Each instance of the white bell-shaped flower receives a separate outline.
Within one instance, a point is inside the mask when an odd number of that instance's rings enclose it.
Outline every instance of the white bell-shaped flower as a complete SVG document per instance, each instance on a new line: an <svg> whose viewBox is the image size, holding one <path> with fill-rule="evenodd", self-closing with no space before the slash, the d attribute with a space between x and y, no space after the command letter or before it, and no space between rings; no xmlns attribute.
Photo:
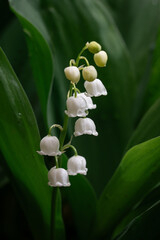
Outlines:
<svg viewBox="0 0 160 240"><path fill-rule="evenodd" d="M94 66L90 65L91 66L84 67L82 71L82 73L84 80L91 82L95 79L97 78L97 72Z"/></svg>
<svg viewBox="0 0 160 240"><path fill-rule="evenodd" d="M59 141L57 137L49 135L48 135L43 138L42 139L40 142L40 151L36 151L41 155L45 155L52 156L61 155L61 152L59 150Z"/></svg>
<svg viewBox="0 0 160 240"><path fill-rule="evenodd" d="M94 97L92 96L97 97L103 95L107 95L107 91L101 80L97 79L95 79L95 80L91 82L85 81L84 86L87 92L87 95L91 97Z"/></svg>
<svg viewBox="0 0 160 240"><path fill-rule="evenodd" d="M95 109L96 108L96 104L93 104L93 102L91 98L92 97L87 96L86 93L81 93L76 96L78 96L82 97L86 102L87 107L87 111L89 109Z"/></svg>
<svg viewBox="0 0 160 240"><path fill-rule="evenodd" d="M64 70L65 75L67 79L74 83L78 83L78 82L80 79L80 73L79 69L75 66L68 66L70 67L66 67Z"/></svg>
<svg viewBox="0 0 160 240"><path fill-rule="evenodd" d="M77 175L78 173L84 175L86 175L88 170L86 167L86 159L83 157L78 155L76 156L72 156L72 157L68 159L67 168L69 176L70 175Z"/></svg>
<svg viewBox="0 0 160 240"><path fill-rule="evenodd" d="M54 167L50 169L48 173L48 181L49 179L48 185L54 187L67 187L71 185L69 181L68 173L67 170L66 170L62 168L56 168Z"/></svg>
<svg viewBox="0 0 160 240"><path fill-rule="evenodd" d="M79 136L85 134L97 136L98 134L97 130L96 132L96 127L92 119L88 118L79 118L75 123L75 130L74 134L75 136Z"/></svg>
<svg viewBox="0 0 160 240"><path fill-rule="evenodd" d="M101 67L105 67L108 59L108 56L106 52L105 51L101 51L95 54L94 55L94 60L97 66Z"/></svg>
<svg viewBox="0 0 160 240"><path fill-rule="evenodd" d="M89 108L87 108L87 103L85 99L81 96L77 96L77 97L72 96L68 98L66 102L67 107L67 111L66 109L65 112L69 117L77 117L75 116L81 117L85 117L88 113L85 111Z"/></svg>

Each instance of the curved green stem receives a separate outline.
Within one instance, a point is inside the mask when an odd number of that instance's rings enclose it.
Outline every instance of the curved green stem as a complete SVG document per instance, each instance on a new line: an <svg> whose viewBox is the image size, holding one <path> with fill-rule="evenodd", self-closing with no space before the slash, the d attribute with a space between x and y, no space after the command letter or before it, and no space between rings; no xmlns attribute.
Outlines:
<svg viewBox="0 0 160 240"><path fill-rule="evenodd" d="M64 143L67 132L68 123L68 119L69 119L68 115L65 114L64 117L63 130L61 131L59 140L60 144L60 150L61 152ZM72 89L73 85L74 84L70 83L70 88L68 94L69 97L72 96Z"/></svg>
<svg viewBox="0 0 160 240"><path fill-rule="evenodd" d="M60 129L60 131L63 131L63 129L61 125L57 124L53 124L49 129L48 135L51 135L51 131L53 127L54 129L56 127Z"/></svg>
<svg viewBox="0 0 160 240"><path fill-rule="evenodd" d="M75 87L77 86L73 83L72 82L73 86L73 90L75 95L75 99L77 96L77 92L80 94L81 93L79 89Z"/></svg>
<svg viewBox="0 0 160 240"><path fill-rule="evenodd" d="M84 59L88 67L90 65L89 62L86 57L82 56L81 57L80 55L79 60Z"/></svg>
<svg viewBox="0 0 160 240"><path fill-rule="evenodd" d="M69 63L69 66L75 66L76 64L76 63L74 59L71 59Z"/></svg>
<svg viewBox="0 0 160 240"><path fill-rule="evenodd" d="M80 94L81 93L79 89L77 88L74 89Z"/></svg>
<svg viewBox="0 0 160 240"><path fill-rule="evenodd" d="M76 62L76 66L78 67L79 62L81 54L88 48L88 44L86 42L86 44L82 49L81 51L77 57Z"/></svg>
<svg viewBox="0 0 160 240"><path fill-rule="evenodd" d="M60 146L60 150L61 152L64 143L67 131L68 123L68 119L69 119L68 115L65 114L64 118L63 131L61 131L60 138L59 137Z"/></svg>
<svg viewBox="0 0 160 240"><path fill-rule="evenodd" d="M69 119L68 115L65 114L64 118L63 129L60 134L59 143L60 141L60 150L61 152L64 144L64 143L67 132L68 123L68 119ZM88 48L88 44L86 42L86 44L82 49L78 56L77 55L76 63L75 60L71 59L70 62L70 67L73 64L78 67L79 61L82 53ZM70 87L69 92L67 96L67 97L70 96L68 97L72 96L72 87L74 87L72 82L71 84L70 82Z"/></svg>
<svg viewBox="0 0 160 240"><path fill-rule="evenodd" d="M69 149L67 148L72 148L74 152L74 155L77 156L78 154L77 150L76 149L73 145L67 144L63 146L62 150Z"/></svg>

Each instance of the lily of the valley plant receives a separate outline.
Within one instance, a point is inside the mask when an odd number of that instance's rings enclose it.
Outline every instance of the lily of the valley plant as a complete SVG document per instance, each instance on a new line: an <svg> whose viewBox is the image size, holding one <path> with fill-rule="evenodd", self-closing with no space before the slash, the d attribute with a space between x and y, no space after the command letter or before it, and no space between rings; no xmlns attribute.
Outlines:
<svg viewBox="0 0 160 240"><path fill-rule="evenodd" d="M69 175L74 175L81 174L86 175L88 170L86 167L86 161L85 157L79 155L75 147L71 144L71 140L69 143L65 144L65 140L67 131L68 120L71 116L71 118L80 117L76 120L75 125L74 136L76 137L85 134L93 135L98 137L98 132L96 131L96 127L94 121L88 117L89 111L96 108L96 106L92 101L91 97L97 97L103 95L107 95L107 91L101 80L97 78L97 71L95 67L91 65L86 57L82 55L85 50L90 50L88 51L95 55L93 56L95 64L99 67L105 67L108 59L107 53L105 51L101 50L101 46L97 42L93 41L89 43L87 42L77 57L76 60L72 59L69 62L69 66L64 69L65 76L70 82L69 90L67 95L66 106L63 128L60 124L53 124L49 129L48 135L43 138L40 143L40 151L36 151L41 155L47 155L55 158L55 165L49 170L48 175L48 185L54 187L67 187L71 185L69 181ZM72 148L74 155L68 159L67 169L62 168L60 159L61 155L69 148ZM80 91L77 86L81 78L81 70L84 81L85 92ZM51 130L56 127L61 131L59 139L55 136L51 136ZM84 61L83 65L80 64L80 61Z"/></svg>

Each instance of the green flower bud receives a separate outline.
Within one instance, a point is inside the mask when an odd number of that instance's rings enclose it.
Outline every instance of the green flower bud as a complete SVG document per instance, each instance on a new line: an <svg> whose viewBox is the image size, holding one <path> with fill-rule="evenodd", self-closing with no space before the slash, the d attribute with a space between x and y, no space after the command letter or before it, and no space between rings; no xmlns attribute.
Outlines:
<svg viewBox="0 0 160 240"><path fill-rule="evenodd" d="M67 79L74 83L78 83L78 82L80 79L80 72L78 68L74 66L68 66L70 67L66 67L64 70L65 75Z"/></svg>
<svg viewBox="0 0 160 240"><path fill-rule="evenodd" d="M101 67L105 67L108 59L107 53L105 51L101 51L95 54L94 55L94 60L97 66Z"/></svg>
<svg viewBox="0 0 160 240"><path fill-rule="evenodd" d="M84 79L85 80L90 82L96 79L97 77L97 72L95 68L96 67L89 65L91 66L84 67L83 72L82 70L82 74Z"/></svg>
<svg viewBox="0 0 160 240"><path fill-rule="evenodd" d="M97 41L93 41L89 43L88 44L88 50L92 53L94 54L99 52L101 49L101 45L96 42Z"/></svg>

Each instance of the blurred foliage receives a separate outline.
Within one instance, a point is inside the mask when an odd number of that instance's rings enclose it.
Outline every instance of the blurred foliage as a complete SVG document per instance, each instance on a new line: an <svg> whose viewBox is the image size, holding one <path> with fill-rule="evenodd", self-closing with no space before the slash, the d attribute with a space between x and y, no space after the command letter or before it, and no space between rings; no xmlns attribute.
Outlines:
<svg viewBox="0 0 160 240"><path fill-rule="evenodd" d="M63 234L59 234L59 226L62 231L66 230L67 239L88 239L94 222L96 206L96 194L99 199L98 204L98 217L96 223L95 232L101 234L96 239L103 239L103 235L109 239L134 239L138 240L149 239L159 239L158 219L160 188L156 185L160 182L159 156L160 142L159 144L160 129L159 125L160 109L160 0L80 0L8 0L0 0L0 46L8 58L14 70L12 70L3 52L1 50L0 69L0 97L1 101L0 112L0 148L2 152L0 156L0 193L2 197L0 201L0 206L4 206L0 221L3 230L0 229L0 239L11 239L14 234L16 239L31 239L30 228L35 239L46 239L43 234L51 227L43 223L50 214L51 208L50 204L51 196L46 183L47 179L43 160L35 154L39 146L39 138L38 127L43 138L49 125L55 123L63 124L66 94L69 84L64 75L64 68L68 65L69 59L75 58L86 42L94 40L100 43L109 56L109 60L106 68L98 70L98 77L102 80L108 91L108 96L94 99L98 108L90 113L91 118L95 121L99 137L84 136L72 140L78 150L79 154L86 157L88 170L88 181L81 176L71 179L72 185L70 189L62 189L61 194L57 190L53 196L55 203L54 215L56 220L54 221L55 239L63 239ZM69 139L73 128L74 121L70 121L67 139ZM26 234L22 238L22 233L17 229L20 223ZM18 116L19 108L25 117L22 122ZM12 209L8 207L9 203L8 196L12 199ZM90 63L94 64L90 54L86 53ZM38 219L37 223L30 222L33 216ZM79 82L79 88L83 89L83 82ZM39 211L44 213L43 217L37 215ZM41 174L36 171L38 165L40 170ZM37 189L33 180L36 178ZM34 121L34 113L38 122ZM144 202L152 197L152 201ZM17 120L21 123L17 127ZM38 208L34 207L39 202ZM60 225L55 224L60 220ZM146 228L151 230L146 233ZM130 185L132 179L134 184ZM27 95L23 92L22 86ZM43 199L39 199L42 194Z"/></svg>

